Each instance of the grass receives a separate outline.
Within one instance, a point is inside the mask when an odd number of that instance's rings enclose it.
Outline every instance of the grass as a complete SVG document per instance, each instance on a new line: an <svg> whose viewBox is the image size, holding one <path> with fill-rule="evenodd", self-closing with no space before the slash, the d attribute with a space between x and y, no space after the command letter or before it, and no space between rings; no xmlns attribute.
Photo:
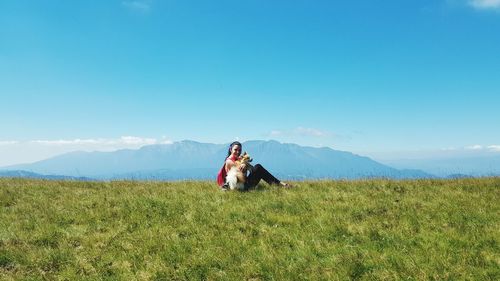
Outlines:
<svg viewBox="0 0 500 281"><path fill-rule="evenodd" d="M323 181L301 182L294 190L262 185L250 192L220 192L214 182L149 182L123 181L101 182L55 181L20 179L0 179L0 280L500 280L500 274L500 216L500 178L395 181L391 180Z"/></svg>

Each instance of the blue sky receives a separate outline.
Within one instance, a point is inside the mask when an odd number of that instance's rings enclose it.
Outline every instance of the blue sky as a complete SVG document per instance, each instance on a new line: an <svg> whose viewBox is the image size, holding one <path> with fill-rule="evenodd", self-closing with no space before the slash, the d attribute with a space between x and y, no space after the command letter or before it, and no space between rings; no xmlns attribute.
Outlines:
<svg viewBox="0 0 500 281"><path fill-rule="evenodd" d="M70 150L105 150L190 139L203 142L226 143L235 140L268 139L314 146L326 146L379 158L404 157L414 154L469 150L496 153L500 150L500 112L497 108L500 102L500 0L288 1L257 0L225 1L148 0L124 1L46 1L0 0L0 160L0 166L35 160Z"/></svg>

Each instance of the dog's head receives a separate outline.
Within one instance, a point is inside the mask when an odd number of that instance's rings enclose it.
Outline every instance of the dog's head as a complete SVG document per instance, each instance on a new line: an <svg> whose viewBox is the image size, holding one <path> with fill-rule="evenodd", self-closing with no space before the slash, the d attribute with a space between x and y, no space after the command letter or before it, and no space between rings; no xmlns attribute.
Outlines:
<svg viewBox="0 0 500 281"><path fill-rule="evenodd" d="M240 157L240 159L238 159L242 162L240 163L248 163L252 161L253 160L247 152L244 152Z"/></svg>

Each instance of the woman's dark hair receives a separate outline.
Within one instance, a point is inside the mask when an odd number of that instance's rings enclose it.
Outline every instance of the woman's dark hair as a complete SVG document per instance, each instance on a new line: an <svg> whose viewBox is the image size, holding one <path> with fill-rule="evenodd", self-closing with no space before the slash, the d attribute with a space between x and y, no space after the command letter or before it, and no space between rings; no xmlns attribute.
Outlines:
<svg viewBox="0 0 500 281"><path fill-rule="evenodd" d="M230 156L231 154L232 147L235 145L239 145L242 150L242 144L240 142L236 141L232 142L229 146L228 150L228 154L226 158Z"/></svg>

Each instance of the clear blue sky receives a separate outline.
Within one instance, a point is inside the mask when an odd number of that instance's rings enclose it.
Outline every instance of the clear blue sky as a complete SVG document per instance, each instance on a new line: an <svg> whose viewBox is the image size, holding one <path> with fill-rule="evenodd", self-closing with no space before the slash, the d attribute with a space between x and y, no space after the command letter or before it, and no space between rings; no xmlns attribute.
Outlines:
<svg viewBox="0 0 500 281"><path fill-rule="evenodd" d="M172 141L191 139L204 142L225 143L233 140L270 139L307 145L324 146L361 153L425 150L478 146L500 146L500 0L318 1L266 0L189 1L185 0L87 1L0 0L0 147L0 153L10 150L9 157L15 158L13 150L6 147L15 143L17 149L34 140L116 140L126 136Z"/></svg>

